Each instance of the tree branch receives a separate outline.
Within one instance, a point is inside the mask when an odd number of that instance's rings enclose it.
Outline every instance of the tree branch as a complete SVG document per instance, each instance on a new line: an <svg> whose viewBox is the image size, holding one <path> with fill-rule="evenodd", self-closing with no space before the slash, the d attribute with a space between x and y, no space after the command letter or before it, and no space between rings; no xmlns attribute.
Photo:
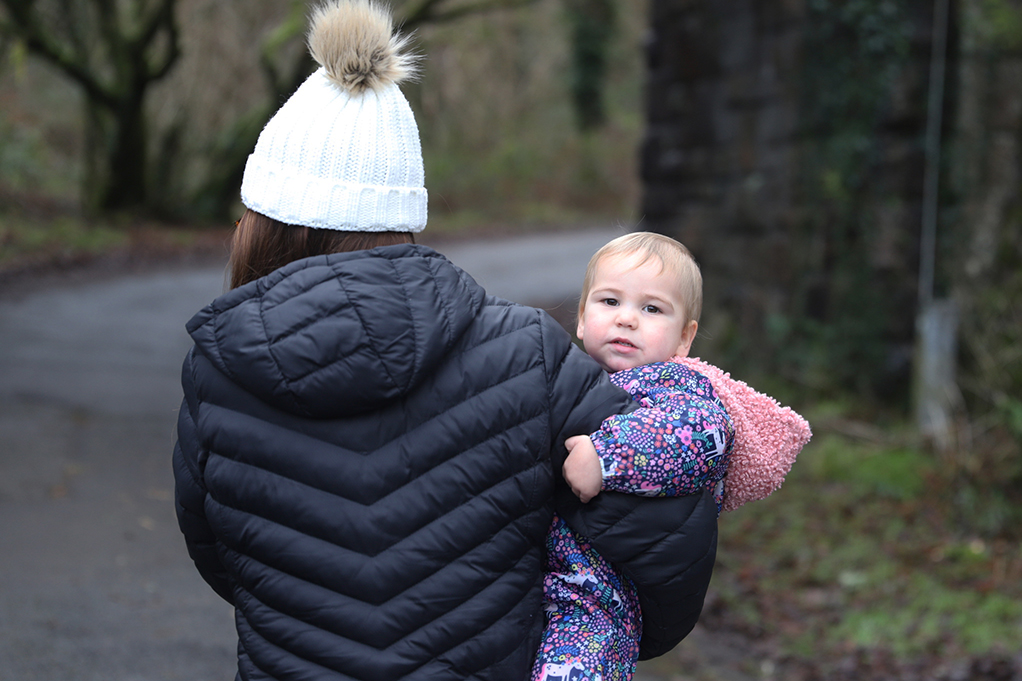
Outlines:
<svg viewBox="0 0 1022 681"><path fill-rule="evenodd" d="M421 0L416 4L411 9L403 14L402 29L407 31L425 23L443 23L457 20L469 15L478 14L499 10L508 10L532 4L539 0L478 0L474 2L461 3L456 6L446 10L441 7L447 4L445 0Z"/></svg>
<svg viewBox="0 0 1022 681"><path fill-rule="evenodd" d="M106 47L110 61L118 75L114 80L116 89L116 83L124 83L131 68L130 61L133 57L127 50L127 45L120 30L119 21L119 16L116 5L112 0L90 0L95 9L95 15L102 44ZM62 0L68 14L74 9L70 6L73 0ZM114 97L123 96L123 93L111 93Z"/></svg>
<svg viewBox="0 0 1022 681"><path fill-rule="evenodd" d="M433 11L436 5L440 4L446 0L419 0L404 6L412 8L402 12L401 26L406 29L410 29L421 24L431 22Z"/></svg>
<svg viewBox="0 0 1022 681"><path fill-rule="evenodd" d="M298 0L292 2L290 11L286 19L265 40L260 51L260 64L275 96L279 99L288 96L300 83L311 69L310 66L312 62L307 50L302 50L302 54L294 64L285 79L277 65L277 53L292 40L303 32L306 23L305 4Z"/></svg>
<svg viewBox="0 0 1022 681"><path fill-rule="evenodd" d="M6 26L11 27L12 34L24 40L27 48L52 63L86 90L87 95L104 106L112 108L116 105L116 101L108 90L89 73L80 59L74 54L62 48L62 45L49 39L41 29L34 8L34 0L0 0L7 9L11 20Z"/></svg>
<svg viewBox="0 0 1022 681"><path fill-rule="evenodd" d="M173 24L173 16L174 0L161 0L156 8L152 13L147 21L142 22L141 27L137 35L130 41L133 47L138 51L142 50L147 45L152 42L159 31L166 23L168 11L170 14L171 23Z"/></svg>
<svg viewBox="0 0 1022 681"><path fill-rule="evenodd" d="M480 1L463 4L449 10L430 14L429 23L442 23L456 20L472 14L477 14L500 10L510 10L536 3L539 0L478 0Z"/></svg>
<svg viewBox="0 0 1022 681"><path fill-rule="evenodd" d="M149 44L155 37L160 28L164 28L167 32L168 46L162 62L156 65L147 61L148 68L147 75L150 80L159 80L167 74L180 56L180 32L174 14L175 0L161 0L161 4L155 13L143 33L145 39L143 44Z"/></svg>

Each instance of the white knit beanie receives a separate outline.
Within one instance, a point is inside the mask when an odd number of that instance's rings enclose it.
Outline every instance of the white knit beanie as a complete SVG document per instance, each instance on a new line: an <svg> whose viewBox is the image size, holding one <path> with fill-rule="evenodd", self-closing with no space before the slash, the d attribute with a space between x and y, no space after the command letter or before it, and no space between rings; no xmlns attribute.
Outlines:
<svg viewBox="0 0 1022 681"><path fill-rule="evenodd" d="M418 131L411 109L396 84L414 73L415 58L406 53L407 39L392 34L391 13L369 0L332 0L315 10L308 39L310 51L321 67L308 78L265 126L246 164L241 191L244 206L284 223L327 229L370 232L421 232L427 221L427 196Z"/></svg>

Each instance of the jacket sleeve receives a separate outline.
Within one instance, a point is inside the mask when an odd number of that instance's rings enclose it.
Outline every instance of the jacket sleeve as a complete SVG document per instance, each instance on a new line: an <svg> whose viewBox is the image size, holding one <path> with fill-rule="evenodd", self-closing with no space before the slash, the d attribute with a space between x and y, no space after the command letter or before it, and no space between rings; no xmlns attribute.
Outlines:
<svg viewBox="0 0 1022 681"><path fill-rule="evenodd" d="M602 492L587 504L581 504L569 489L561 488L557 494L557 511L573 530L589 539L594 548L633 581L638 592L643 623L639 660L650 659L668 653L690 632L699 619L715 561L717 538L717 505L710 490L704 489L698 494L677 497L649 498L614 492Z"/></svg>
<svg viewBox="0 0 1022 681"><path fill-rule="evenodd" d="M175 504L179 526L184 536L188 552L203 579L223 598L233 604L233 595L228 576L219 558L216 537L207 520L205 509L206 492L202 471L208 454L202 447L196 425L195 416L197 404L195 390L191 372L192 356L191 351L185 361L182 373L182 383L185 395L178 417L178 433L173 455L173 465L175 480Z"/></svg>

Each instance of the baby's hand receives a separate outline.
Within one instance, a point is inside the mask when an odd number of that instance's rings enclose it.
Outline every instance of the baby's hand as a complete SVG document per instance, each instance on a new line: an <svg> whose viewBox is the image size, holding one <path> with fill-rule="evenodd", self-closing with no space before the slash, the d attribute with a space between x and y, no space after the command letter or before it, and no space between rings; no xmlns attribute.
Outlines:
<svg viewBox="0 0 1022 681"><path fill-rule="evenodd" d="M601 489L603 480L600 461L589 435L569 437L564 443L569 453L563 465L563 476L573 491L584 504L597 495Z"/></svg>

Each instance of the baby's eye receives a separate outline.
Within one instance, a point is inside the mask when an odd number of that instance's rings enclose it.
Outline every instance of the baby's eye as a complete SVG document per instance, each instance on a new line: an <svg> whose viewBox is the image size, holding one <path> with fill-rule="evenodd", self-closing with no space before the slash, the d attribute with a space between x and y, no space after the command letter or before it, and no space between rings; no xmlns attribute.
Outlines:
<svg viewBox="0 0 1022 681"><path fill-rule="evenodd" d="M618 304L618 300L613 298L605 298L601 300L601 302L609 306L617 306Z"/></svg>
<svg viewBox="0 0 1022 681"><path fill-rule="evenodd" d="M651 314L659 314L661 311L661 309L655 305L649 304L644 307L644 311Z"/></svg>

